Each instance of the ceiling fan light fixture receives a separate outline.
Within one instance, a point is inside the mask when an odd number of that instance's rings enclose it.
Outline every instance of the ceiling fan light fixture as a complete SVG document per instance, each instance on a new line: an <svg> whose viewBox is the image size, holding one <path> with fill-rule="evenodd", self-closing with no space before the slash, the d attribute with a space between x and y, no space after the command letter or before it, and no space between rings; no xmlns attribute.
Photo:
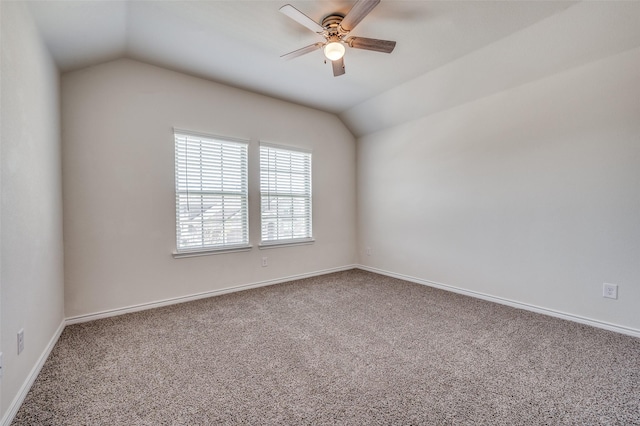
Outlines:
<svg viewBox="0 0 640 426"><path fill-rule="evenodd" d="M318 42L281 56L285 59L290 59L323 48L323 52L326 58L332 62L333 76L337 77L345 74L344 57L347 45L351 48L369 50L386 53L390 53L395 49L396 41L374 39L363 37L349 37L350 32L379 4L381 0L357 0L346 15L337 11L325 16L319 24L290 4L285 5L280 8L281 12L312 31L325 38L325 42Z"/></svg>
<svg viewBox="0 0 640 426"><path fill-rule="evenodd" d="M334 61L341 59L345 53L345 46L341 42L333 41L326 44L324 48L324 53L327 59Z"/></svg>

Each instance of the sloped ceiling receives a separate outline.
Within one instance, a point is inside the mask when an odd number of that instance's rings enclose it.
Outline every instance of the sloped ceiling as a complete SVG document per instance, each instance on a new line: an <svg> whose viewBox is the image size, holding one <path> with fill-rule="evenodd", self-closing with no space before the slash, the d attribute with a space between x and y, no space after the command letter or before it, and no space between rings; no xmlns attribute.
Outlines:
<svg viewBox="0 0 640 426"><path fill-rule="evenodd" d="M602 9L591 11L579 3L563 1L405 1L383 0L351 34L397 41L397 47L391 55L349 48L345 56L346 75L334 77L320 50L288 61L280 59L281 55L323 39L278 11L285 1L153 1L69 0L64 1L29 1L29 7L45 42L61 71L66 72L121 57L127 57L337 114L357 136L415 117L416 112L424 113L423 97L429 99L427 110L437 109L505 86L495 83L485 84L484 76L500 76L505 63L519 71L512 84L518 84L615 51L638 42L638 32L628 29L628 17L621 32L616 25L616 20L625 16L638 19L638 2L600 2L606 10L622 10L605 19L603 25L597 25L596 37L588 37L591 30L585 23L578 30L564 31L564 24L575 27L574 19L587 19L589 26L598 21ZM471 95L448 98L446 94L429 92L438 88L438 75L448 70L461 73L461 88L474 83L467 76L476 74L480 90L465 91ZM347 13L354 1L327 0L323 1L295 1L290 3L316 21L333 12ZM598 40L600 27L622 34L603 46ZM526 72L532 59L549 65L542 72ZM578 53L569 60L557 59L576 48ZM544 53L551 48L553 57L548 60ZM625 11L619 4L633 4ZM505 40L517 40L501 47Z"/></svg>
<svg viewBox="0 0 640 426"><path fill-rule="evenodd" d="M341 119L350 129L354 135L361 136L419 118L568 70L640 46L640 2L610 2L594 1L580 3L562 12L448 63L441 67L366 100L340 114Z"/></svg>

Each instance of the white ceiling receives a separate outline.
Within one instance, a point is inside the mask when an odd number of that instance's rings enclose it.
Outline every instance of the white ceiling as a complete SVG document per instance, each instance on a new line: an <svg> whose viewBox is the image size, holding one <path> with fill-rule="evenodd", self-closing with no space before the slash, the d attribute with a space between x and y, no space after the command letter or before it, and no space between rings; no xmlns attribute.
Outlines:
<svg viewBox="0 0 640 426"><path fill-rule="evenodd" d="M60 70L66 72L124 56L334 113L341 113L404 83L415 79L562 11L575 2L555 1L410 1L384 0L352 31L353 35L398 41L392 55L349 48L345 56L346 75L333 77L330 64L324 64L322 51L317 51L285 62L279 56L323 39L277 11L289 0L231 1L158 1L69 0L65 1L29 1L29 6L39 29ZM317 21L332 12L346 13L355 2L345 0L289 1L292 5Z"/></svg>

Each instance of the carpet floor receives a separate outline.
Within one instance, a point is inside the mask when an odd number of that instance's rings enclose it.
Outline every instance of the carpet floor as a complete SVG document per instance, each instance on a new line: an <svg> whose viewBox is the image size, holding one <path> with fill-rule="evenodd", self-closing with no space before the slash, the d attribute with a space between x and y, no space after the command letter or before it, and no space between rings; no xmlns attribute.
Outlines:
<svg viewBox="0 0 640 426"><path fill-rule="evenodd" d="M500 305L359 270L352 270L74 325L66 327L17 414L12 425L181 425L248 424L459 425L474 424L497 425L640 425L640 339Z"/></svg>

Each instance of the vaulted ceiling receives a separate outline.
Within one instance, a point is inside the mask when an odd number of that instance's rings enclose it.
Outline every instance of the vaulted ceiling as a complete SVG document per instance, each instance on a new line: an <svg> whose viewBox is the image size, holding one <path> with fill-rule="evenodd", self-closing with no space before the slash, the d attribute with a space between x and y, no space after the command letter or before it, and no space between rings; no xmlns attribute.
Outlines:
<svg viewBox="0 0 640 426"><path fill-rule="evenodd" d="M158 1L68 0L64 1L29 1L29 7L46 44L61 71L66 72L121 57L127 57L315 108L339 114L356 135L369 131L358 114L368 115L376 99L386 102L395 89L413 85L481 51L489 51L484 66L482 56L472 62L488 75L495 74L490 63L501 56L490 47L527 32L531 33L523 42L522 51L507 60L520 64L515 68L529 68L531 60L546 62L544 49L560 44L564 50L555 51L545 72L550 73L640 44L640 31L633 29L633 19L640 18L639 2L603 2L614 8L615 4L636 3L621 9L605 23L609 26L626 16L622 33L612 41L594 41L587 37L581 45L581 32L599 35L613 31L607 27L590 28L601 17L603 7L586 7L580 3L564 1L410 1L384 0L357 26L351 35L398 41L396 49L390 54L348 48L345 56L346 74L338 77L333 76L330 64L325 64L321 49L291 60L280 59L281 55L324 39L278 11L288 0L229 1ZM343 0L291 1L292 5L316 21L334 12L347 13L355 2ZM571 26L569 19L587 20L588 24L575 31L566 33L563 19ZM578 52L569 60L558 59L570 51ZM401 100L395 107L396 114L406 114L403 109ZM522 79L541 78L540 73ZM472 75L475 69L466 69Z"/></svg>

